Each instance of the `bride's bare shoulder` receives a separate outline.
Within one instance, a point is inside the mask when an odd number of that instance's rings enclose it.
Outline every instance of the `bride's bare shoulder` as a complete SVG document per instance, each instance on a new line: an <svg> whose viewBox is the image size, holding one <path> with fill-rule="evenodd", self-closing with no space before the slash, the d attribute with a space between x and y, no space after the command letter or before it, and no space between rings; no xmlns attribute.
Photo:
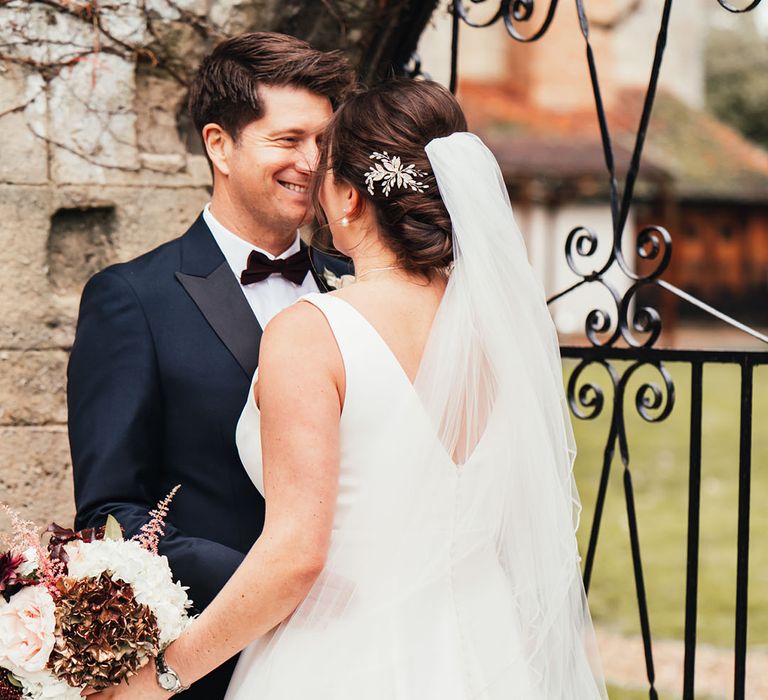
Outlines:
<svg viewBox="0 0 768 700"><path fill-rule="evenodd" d="M325 355L330 355L336 346L332 333L323 313L313 303L301 302L292 305L278 313L266 326L261 341L259 362L260 368L265 361L269 364L288 365L293 367L312 365L328 359Z"/></svg>

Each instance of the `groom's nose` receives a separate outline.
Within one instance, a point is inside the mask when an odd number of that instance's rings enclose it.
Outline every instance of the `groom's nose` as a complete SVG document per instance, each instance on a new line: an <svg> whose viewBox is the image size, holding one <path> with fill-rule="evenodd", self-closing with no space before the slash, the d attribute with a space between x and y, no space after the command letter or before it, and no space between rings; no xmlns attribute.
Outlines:
<svg viewBox="0 0 768 700"><path fill-rule="evenodd" d="M318 162L320 153L319 148L314 139L309 139L302 143L298 150L297 169L301 172L308 174L314 172Z"/></svg>

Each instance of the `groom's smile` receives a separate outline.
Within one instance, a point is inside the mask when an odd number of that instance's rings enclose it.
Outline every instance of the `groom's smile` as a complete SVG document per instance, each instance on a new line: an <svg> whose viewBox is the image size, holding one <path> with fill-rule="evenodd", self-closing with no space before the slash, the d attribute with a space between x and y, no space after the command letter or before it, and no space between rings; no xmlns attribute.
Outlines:
<svg viewBox="0 0 768 700"><path fill-rule="evenodd" d="M278 180L278 181L284 188L301 195L306 195L308 188L306 185L302 185L286 181Z"/></svg>

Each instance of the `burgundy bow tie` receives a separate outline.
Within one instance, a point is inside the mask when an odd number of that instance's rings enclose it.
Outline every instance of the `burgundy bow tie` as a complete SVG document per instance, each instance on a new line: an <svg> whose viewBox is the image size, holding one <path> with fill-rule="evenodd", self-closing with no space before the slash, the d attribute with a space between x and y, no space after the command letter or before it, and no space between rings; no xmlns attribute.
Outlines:
<svg viewBox="0 0 768 700"><path fill-rule="evenodd" d="M253 250L249 255L246 268L241 274L240 280L242 285L246 285L266 280L271 274L278 274L297 285L302 283L310 269L310 261L308 249L303 249L285 259L271 259L262 253Z"/></svg>

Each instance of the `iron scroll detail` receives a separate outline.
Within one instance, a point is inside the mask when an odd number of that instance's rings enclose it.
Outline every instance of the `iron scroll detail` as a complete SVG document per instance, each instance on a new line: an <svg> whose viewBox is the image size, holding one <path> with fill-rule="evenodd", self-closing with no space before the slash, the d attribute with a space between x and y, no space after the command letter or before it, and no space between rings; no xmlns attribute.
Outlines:
<svg viewBox="0 0 768 700"><path fill-rule="evenodd" d="M598 253L599 243L597 233L588 227L580 226L571 230L566 240L565 255L569 269L580 279L568 288L549 299L550 304L581 286L587 284L598 284L608 291L614 306L613 313L603 309L593 309L588 313L585 323L585 335L593 346L601 347L612 346L621 336L630 347L650 347L657 341L662 329L661 315L653 307L644 306L632 312L632 302L638 291L644 287L655 284L668 266L672 256L672 240L668 231L660 226L647 226L636 235L635 254L644 261L655 262L655 266L643 274L633 271L622 253L620 239L615 239L609 256L603 264L588 272L583 271L577 262L577 258L588 259ZM615 264L631 283L623 295L604 276ZM607 339L601 340L601 335L609 332L612 327L614 329ZM636 333L648 335L645 340L637 339Z"/></svg>
<svg viewBox="0 0 768 700"><path fill-rule="evenodd" d="M717 0L718 3L725 9L730 12L735 13L743 13L748 12L753 10L760 4L762 0L753 0L743 8L739 8L733 5L727 0Z"/></svg>
<svg viewBox="0 0 768 700"><path fill-rule="evenodd" d="M552 22L559 0L550 0L545 17L541 25L527 36L519 31L518 26L532 21L536 6L544 3L536 0L500 0L498 8L489 20L482 22L473 22L467 8L462 0L454 0L452 12L470 27L481 28L490 26L501 20L508 34L517 41L524 43L532 42L539 39L545 34ZM469 0L473 5L480 5L488 1L486 0Z"/></svg>

